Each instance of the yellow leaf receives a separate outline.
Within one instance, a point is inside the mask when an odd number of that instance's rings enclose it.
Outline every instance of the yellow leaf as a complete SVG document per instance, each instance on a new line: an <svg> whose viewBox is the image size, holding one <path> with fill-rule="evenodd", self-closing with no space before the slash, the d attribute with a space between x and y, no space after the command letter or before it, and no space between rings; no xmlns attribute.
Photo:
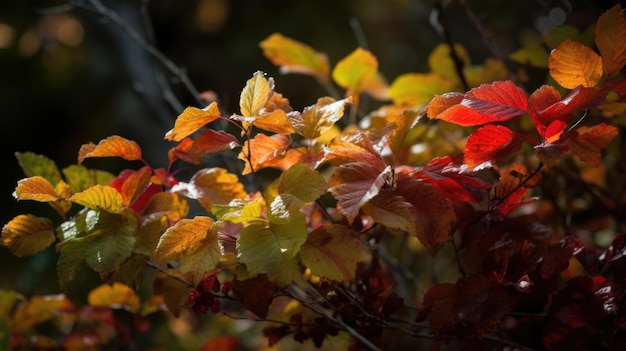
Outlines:
<svg viewBox="0 0 626 351"><path fill-rule="evenodd" d="M609 75L622 69L626 63L626 19L620 5L619 4L614 6L599 17L596 24L595 31L595 41L602 57L605 72Z"/></svg>
<svg viewBox="0 0 626 351"><path fill-rule="evenodd" d="M327 56L317 52L311 47L293 39L284 36L278 33L274 33L260 43L264 55L275 65L280 67L280 72L284 74L289 73L297 73L311 75L323 81L328 82L330 69Z"/></svg>
<svg viewBox="0 0 626 351"><path fill-rule="evenodd" d="M440 44L434 48L428 58L429 69L434 73L438 73L446 78L451 79L455 81L459 79L456 67L451 55L450 46L446 44ZM459 44L454 44L455 53L461 60L464 67L470 66L471 62L469 54L463 46Z"/></svg>
<svg viewBox="0 0 626 351"><path fill-rule="evenodd" d="M122 195L115 189L109 186L97 185L89 188L82 192L74 194L69 200L73 202L82 205L91 209L101 209L113 213L118 213L122 210L123 202Z"/></svg>
<svg viewBox="0 0 626 351"><path fill-rule="evenodd" d="M566 39L553 50L549 57L548 64L551 76L563 87L568 89L572 89L580 85L587 87L593 87L598 83L603 73L602 60L591 48L571 39Z"/></svg>
<svg viewBox="0 0 626 351"><path fill-rule="evenodd" d="M291 120L285 111L278 109L268 113L263 114L253 122L254 126L261 129L279 134L291 134L295 132L295 130Z"/></svg>
<svg viewBox="0 0 626 351"><path fill-rule="evenodd" d="M344 108L347 103L351 103L352 99L348 98L336 101L332 98L328 97L323 97L318 99L316 104L311 106L305 107L297 124L296 125L297 132L308 139L316 139L331 128L344 114Z"/></svg>
<svg viewBox="0 0 626 351"><path fill-rule="evenodd" d="M133 312L137 312L140 306L140 302L138 297L131 288L121 283L115 282L113 285L103 284L88 293L88 302L90 306L97 307L108 307L115 308L124 307Z"/></svg>
<svg viewBox="0 0 626 351"><path fill-rule="evenodd" d="M252 78L247 81L246 85L242 91L240 97L240 111L243 117L249 117L258 116L261 109L265 107L273 92L273 79L268 79L264 77L264 73L260 71L256 71Z"/></svg>
<svg viewBox="0 0 626 351"><path fill-rule="evenodd" d="M200 170L194 174L190 182L193 187L194 192L191 197L197 199L200 204L211 214L211 207L215 204L227 204L236 199L241 199L245 198L247 194L243 186L236 175L228 172L225 168L210 168Z"/></svg>
<svg viewBox="0 0 626 351"><path fill-rule="evenodd" d="M194 107L187 107L177 118L175 122L174 128L169 131L165 134L165 139L168 140L178 142L195 132L207 124L217 119L221 116L218 106L216 102L213 102L202 110Z"/></svg>
<svg viewBox="0 0 626 351"><path fill-rule="evenodd" d="M395 105L404 106L402 105L412 106L416 106L428 103L435 95L442 94L447 92L453 90L456 84L454 80L451 80L439 74L433 73L422 74L420 73L407 73L397 77L392 83L388 93Z"/></svg>
<svg viewBox="0 0 626 351"><path fill-rule="evenodd" d="M361 88L363 92L378 100L389 100L388 91L389 87L384 77L378 72L371 76L366 76L362 84Z"/></svg>
<svg viewBox="0 0 626 351"><path fill-rule="evenodd" d="M465 68L464 71L469 87L476 87L484 83L489 83L501 80L505 80L508 78L509 74L508 70L503 62L489 57L482 65L476 66L470 66ZM543 66L546 67L548 54L546 52Z"/></svg>
<svg viewBox="0 0 626 351"><path fill-rule="evenodd" d="M58 315L60 311L68 311L74 308L70 300L64 295L61 294L57 295L33 296L28 302L18 304L13 316L11 326L12 332L20 334L33 332L32 328L36 325L51 319Z"/></svg>
<svg viewBox="0 0 626 351"><path fill-rule="evenodd" d="M357 94L363 91L364 83L368 80L374 79L374 77L377 73L378 66L378 62L376 58L371 52L359 47L337 63L332 72L332 76L336 83L342 87L348 90L348 95Z"/></svg>
<svg viewBox="0 0 626 351"><path fill-rule="evenodd" d="M102 140L96 145L93 143L83 144L79 151L78 160L78 164L81 164L85 158L96 157L120 157L128 161L141 160L142 156L141 149L137 143L117 135L114 135Z"/></svg>
<svg viewBox="0 0 626 351"><path fill-rule="evenodd" d="M510 54L509 57L511 60L519 63L525 65L542 68L547 68L548 52L539 44L523 47Z"/></svg>
<svg viewBox="0 0 626 351"><path fill-rule="evenodd" d="M14 255L19 257L26 256L32 256L48 248L55 240L53 223L47 218L34 216L29 214L17 216L3 226L0 238L0 244L8 248Z"/></svg>
<svg viewBox="0 0 626 351"><path fill-rule="evenodd" d="M194 252L203 240L206 240L212 230L213 220L209 217L201 216L197 216L192 219L182 219L164 233L159 240L153 258L162 263L166 263L170 261L175 261L186 255Z"/></svg>

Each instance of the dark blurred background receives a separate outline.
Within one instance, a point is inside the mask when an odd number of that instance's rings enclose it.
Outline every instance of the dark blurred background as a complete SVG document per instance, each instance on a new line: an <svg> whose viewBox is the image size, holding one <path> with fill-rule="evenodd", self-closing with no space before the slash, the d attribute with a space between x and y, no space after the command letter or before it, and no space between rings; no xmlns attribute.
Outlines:
<svg viewBox="0 0 626 351"><path fill-rule="evenodd" d="M616 1L569 1L547 0L512 1L480 0L464 1L402 0L328 0L306 1L274 0L187 0L103 0L100 4L119 15L125 25L138 32L178 66L184 68L198 91L212 91L218 98L225 116L237 111L239 94L246 81L258 69L276 78L276 90L283 93L298 111L327 93L308 76L282 75L263 56L257 44L275 31L305 43L328 55L332 66L359 45L365 46L377 56L381 71L389 82L403 72L427 72L427 54L444 39L432 24L435 8L442 10L441 22L449 32L451 39L464 45L477 65L491 54L462 5L469 6L504 56L520 46L520 33L530 30L541 33L559 24L587 25ZM179 80L110 19L89 9L73 7L62 1L42 1L2 0L0 4L0 132L3 169L0 179L0 222L5 223L18 214L26 212L41 214L46 208L45 204L17 202L11 196L17 181L23 177L13 153L29 151L48 156L62 168L75 163L79 146L90 141L96 142L114 133L139 142L147 160L155 167L167 166L166 150L170 145L161 139L183 107L199 104ZM16 259L4 248L0 248L0 288L12 288L27 294L56 292L54 273L54 251L33 259Z"/></svg>

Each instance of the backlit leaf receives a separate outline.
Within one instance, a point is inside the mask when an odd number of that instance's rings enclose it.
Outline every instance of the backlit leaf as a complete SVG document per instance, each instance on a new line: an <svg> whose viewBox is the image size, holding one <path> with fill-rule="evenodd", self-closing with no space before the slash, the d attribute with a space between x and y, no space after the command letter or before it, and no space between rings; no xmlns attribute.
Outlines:
<svg viewBox="0 0 626 351"><path fill-rule="evenodd" d="M277 240L282 254L288 257L294 257L298 252L303 244L307 239L308 234L306 217L303 214L297 211L292 211L288 217L288 221L280 223L270 222L270 227L273 234Z"/></svg>
<svg viewBox="0 0 626 351"><path fill-rule="evenodd" d="M42 155L38 155L31 152L23 152L25 153L16 152L15 155L22 170L26 177L40 176L48 180L53 185L55 185L62 180L61 174L54 161Z"/></svg>
<svg viewBox="0 0 626 351"><path fill-rule="evenodd" d="M98 184L103 185L107 185L115 176L109 172L99 170L89 169L81 165L72 165L63 169L62 172L68 185L70 186L72 193L82 192L90 187Z"/></svg>
<svg viewBox="0 0 626 351"><path fill-rule="evenodd" d="M597 20L595 28L595 42L601 54L604 70L607 75L620 71L626 64L626 37L626 19L620 5L618 4L602 14Z"/></svg>
<svg viewBox="0 0 626 351"><path fill-rule="evenodd" d="M8 248L14 255L19 257L28 256L32 256L46 249L55 241L54 228L52 223L48 218L42 217L38 217L28 214L23 214L15 217L3 226L0 238L0 244Z"/></svg>
<svg viewBox="0 0 626 351"><path fill-rule="evenodd" d="M183 219L172 226L162 235L159 241L153 258L162 263L166 263L170 261L176 261L196 251L199 245L203 243L205 240L210 242L214 240L217 247L217 233L213 226L214 221L211 218L202 216L197 216L192 219Z"/></svg>
<svg viewBox="0 0 626 351"><path fill-rule="evenodd" d="M575 155L582 161L587 163L592 166L599 166L601 159L601 151L606 148L611 141L618 135L618 128L602 123L601 124L589 127L585 126L575 129L570 136L564 137L566 143L569 147L570 153Z"/></svg>
<svg viewBox="0 0 626 351"><path fill-rule="evenodd" d="M152 216L162 214L167 216L172 222L176 222L186 216L189 211L189 205L185 198L178 194L170 192L160 192L153 195L142 210L142 214L145 216Z"/></svg>
<svg viewBox="0 0 626 351"><path fill-rule="evenodd" d="M455 92L450 92L434 96L428 104L426 112L432 118L434 118L450 108L461 103L465 96L466 95L461 93Z"/></svg>
<svg viewBox="0 0 626 351"><path fill-rule="evenodd" d="M415 227L416 221L413 206L409 203L401 196L397 195L392 191L387 189L383 189L371 200L366 203L362 208L364 213L372 218L372 220L387 227L403 231L415 235L417 232Z"/></svg>
<svg viewBox="0 0 626 351"><path fill-rule="evenodd" d="M40 176L35 176L19 180L13 196L19 200L32 200L42 202L49 202L58 199L59 197L52 185L44 178Z"/></svg>
<svg viewBox="0 0 626 351"><path fill-rule="evenodd" d="M286 171L281 174L278 180L278 193L289 193L306 203L314 201L325 193L328 189L328 185L323 177L316 171L311 169L307 166L302 164L295 164Z"/></svg>
<svg viewBox="0 0 626 351"><path fill-rule="evenodd" d="M245 175L263 168L276 166L281 162L284 157L286 152L290 145L290 141L289 136L277 134L270 136L259 133L252 139L245 142L239 155L238 158L246 162L241 175ZM249 151L251 152L249 156Z"/></svg>
<svg viewBox="0 0 626 351"><path fill-rule="evenodd" d="M508 128L503 126L488 124L474 131L467 139L464 151L464 156L463 161L468 167L473 168L478 166L486 162L497 162L517 151L521 145L522 141L522 137Z"/></svg>
<svg viewBox="0 0 626 351"><path fill-rule="evenodd" d="M511 60L524 65L541 68L547 68L547 63L549 55L547 51L538 43L533 45L523 47L508 55Z"/></svg>
<svg viewBox="0 0 626 351"><path fill-rule="evenodd" d="M290 117L284 110L277 109L267 113L263 113L257 118L253 121L253 125L258 128L275 133L282 134L291 134L295 132L295 130Z"/></svg>
<svg viewBox="0 0 626 351"><path fill-rule="evenodd" d="M192 134L207 124L220 118L221 114L216 102L213 102L202 110L195 107L187 107L176 119L174 127L165 134L165 139L168 140L178 142L182 140L186 137Z"/></svg>
<svg viewBox="0 0 626 351"><path fill-rule="evenodd" d="M363 91L364 82L368 79L372 79L376 75L378 67L378 62L376 58L371 52L359 47L341 60L336 64L332 72L332 77L337 84L348 90L348 95L357 94Z"/></svg>
<svg viewBox="0 0 626 351"><path fill-rule="evenodd" d="M269 100L273 92L273 79L269 79L265 78L264 73L258 70L247 82L241 93L239 103L242 116L247 117L251 117L258 116L262 108L264 108L266 104Z"/></svg>
<svg viewBox="0 0 626 351"><path fill-rule="evenodd" d="M306 242L302 247L299 254L303 264L309 268L312 273L330 280L341 281L350 281L355 279L357 264L365 260L366 256L360 241L353 231L347 227L342 225L330 225L317 228L311 232Z"/></svg>
<svg viewBox="0 0 626 351"><path fill-rule="evenodd" d="M128 161L141 160L142 156L142 152L141 149L137 143L117 135L114 135L100 141L97 145L93 143L83 144L79 150L78 159L78 164L81 164L86 158L97 157L120 157Z"/></svg>
<svg viewBox="0 0 626 351"><path fill-rule="evenodd" d="M435 95L442 94L454 90L456 82L439 74L431 73L407 73L399 76L393 81L389 89L388 93L394 104L399 105L416 106L428 103Z"/></svg>
<svg viewBox="0 0 626 351"><path fill-rule="evenodd" d="M280 67L280 72L284 74L289 73L296 73L312 75L323 81L329 82L329 76L330 68L327 56L317 52L311 47L293 39L286 37L279 33L274 33L260 43L264 55L275 65Z"/></svg>
<svg viewBox="0 0 626 351"><path fill-rule="evenodd" d="M87 297L88 305L95 307L103 307L118 308L122 307L126 308L132 312L137 312L140 307L140 302L139 298L131 288L121 283L116 282L111 285L107 284L101 285L90 291Z"/></svg>
<svg viewBox="0 0 626 351"><path fill-rule="evenodd" d="M587 87L593 87L598 83L603 74L602 59L591 48L587 46L568 38L561 42L551 53L548 62L550 74L561 86L568 89L572 89L580 85Z"/></svg>
<svg viewBox="0 0 626 351"><path fill-rule="evenodd" d="M82 192L74 194L69 200L73 202L92 209L101 209L113 213L119 213L122 209L124 201L122 195L117 190L110 186L96 185Z"/></svg>
<svg viewBox="0 0 626 351"><path fill-rule="evenodd" d="M295 123L296 132L308 139L316 139L331 128L337 121L341 119L344 114L344 109L346 104L353 101L349 98L338 100L328 97L323 97L318 99L315 105L305 107L299 119Z"/></svg>
<svg viewBox="0 0 626 351"><path fill-rule="evenodd" d="M353 162L339 166L332 175L329 181L331 186L330 190L338 202L337 209L348 218L350 223L356 218L362 206L376 196L384 184L390 180L391 174L391 168L387 167L382 172L377 168L366 163L362 162Z"/></svg>
<svg viewBox="0 0 626 351"><path fill-rule="evenodd" d="M368 137L364 132L358 131L352 134L345 135L340 138L334 138L330 143L326 149L326 159L331 165L338 166L352 162L364 162L382 171L386 166L385 162L383 161L378 152L374 147Z"/></svg>
<svg viewBox="0 0 626 351"><path fill-rule="evenodd" d="M450 45L442 43L435 47L428 57L428 65L431 71L451 80L457 80L459 79L455 63L452 57ZM467 67L472 63L468 52L461 44L454 44L455 55L460 58L462 66Z"/></svg>
<svg viewBox="0 0 626 351"><path fill-rule="evenodd" d="M152 176L152 168L146 166L136 171L129 169L123 170L118 176L110 185L118 190L122 196L124 206L130 206L146 189L150 183L150 180Z"/></svg>
<svg viewBox="0 0 626 351"><path fill-rule="evenodd" d="M188 184L182 182L173 188L172 191L181 193L188 197L195 199L210 213L212 205L217 204L223 205L230 203L232 200L245 198L247 194L243 186L236 175L229 172L225 169L217 167L215 168L208 168L202 169L196 172Z"/></svg>
<svg viewBox="0 0 626 351"><path fill-rule="evenodd" d="M228 221L234 223L241 223L264 222L264 220L260 218L265 205L265 204L262 198L253 198L255 199L237 200L232 201L227 205L214 205L212 208L212 212L219 220Z"/></svg>
<svg viewBox="0 0 626 351"><path fill-rule="evenodd" d="M510 81L500 81L490 84L484 84L469 91L460 102L442 111L442 107L446 107L451 103L458 101L459 96L454 94L447 95L435 99L435 104L432 109L429 107L428 113L430 117L440 119L463 126L471 126L508 120L512 118L526 113L527 105L527 98L522 89ZM431 113L440 113L435 115Z"/></svg>
<svg viewBox="0 0 626 351"><path fill-rule="evenodd" d="M504 216L505 216L514 209L524 204L524 199L529 191L527 188L521 185L525 178L529 173L527 169L524 165L518 163L514 163L501 172L500 180L495 189L495 199L501 201L498 206Z"/></svg>
<svg viewBox="0 0 626 351"><path fill-rule="evenodd" d="M448 242L451 238L451 234L453 225L456 221L456 215L451 202L437 189L431 185L415 179L407 178L400 178L397 182L397 193L402 195L406 201L413 205L414 209L416 233L414 235L428 250L432 255L436 254L444 243Z"/></svg>

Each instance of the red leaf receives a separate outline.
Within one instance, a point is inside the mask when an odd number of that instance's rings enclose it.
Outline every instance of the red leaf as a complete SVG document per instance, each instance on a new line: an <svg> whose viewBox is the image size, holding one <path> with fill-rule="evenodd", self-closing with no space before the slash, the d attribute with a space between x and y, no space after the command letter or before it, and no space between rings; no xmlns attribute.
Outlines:
<svg viewBox="0 0 626 351"><path fill-rule="evenodd" d="M517 133L515 133L507 127L490 124L478 129L468 137L464 150L464 163L469 167L474 168L486 163L497 162L518 150L522 142L522 137Z"/></svg>
<svg viewBox="0 0 626 351"><path fill-rule="evenodd" d="M435 116L430 117L441 119L463 126L471 126L508 120L512 118L526 113L528 101L526 95L521 88L510 81L501 81L490 84L484 84L469 91L465 96L460 103L449 108ZM455 95L452 99L459 99Z"/></svg>

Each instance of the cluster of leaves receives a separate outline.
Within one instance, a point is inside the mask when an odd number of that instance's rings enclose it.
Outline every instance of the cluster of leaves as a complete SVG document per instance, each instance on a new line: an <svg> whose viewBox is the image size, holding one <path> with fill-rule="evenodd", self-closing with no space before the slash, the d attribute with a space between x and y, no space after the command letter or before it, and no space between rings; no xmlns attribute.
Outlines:
<svg viewBox="0 0 626 351"><path fill-rule="evenodd" d="M461 46L440 46L431 55L431 73L402 75L388 86L372 53L359 47L331 68L325 56L306 45L276 33L259 44L266 56L285 73L309 74L332 92L334 83L345 90L345 97L324 97L297 112L275 88L273 79L257 71L241 91L239 113L224 117L216 101L203 108L187 107L164 138L176 144L168 152L169 167L155 169L143 160L140 145L119 135L81 146L77 164L60 170L54 162L42 155L21 152L16 156L27 177L18 182L14 197L47 203L60 215L55 219L26 214L17 216L2 228L1 244L18 256L32 256L55 244L60 287L66 289L86 266L111 285L98 289L86 310L73 308L67 299L23 301L7 291L0 301L0 310L15 346L28 347L36 326L53 317L75 323L86 313L103 313L100 307L125 305L131 313L141 315L134 291L142 285L148 267L161 273L153 283L155 293L175 316L185 307L199 314L224 311L221 301L234 300L259 319L284 320L264 331L272 345L290 334L299 342L310 339L319 347L325 339L348 333L357 348L379 349L390 333L437 340L437 345L461 339L469 343L495 343L559 349L569 344L609 347L626 341L623 298L626 280L622 273L608 274L626 253L625 235L617 234L607 249L588 247L572 233L557 231L541 222L539 207L530 192L541 185L543 175L570 155L591 166L601 165L603 149L618 135L618 128L607 122L593 123L599 118L623 115L626 109L626 82L622 72L626 62L626 19L619 5L601 15L594 30L597 50L571 39L563 40L548 56L549 75L561 86L543 85L530 94L506 77L505 64L496 60L458 72L449 56L451 49L466 57ZM447 245L454 251L460 277L457 281L430 285L423 296L401 292L383 245L386 237L407 235L434 257ZM431 155L421 165L418 145L430 142L424 132L436 128L436 119L448 127L477 127L459 140L460 152ZM85 167L87 159L116 156L141 167L114 174ZM103 324L88 330L94 345L110 343L111 318L96 314ZM208 154L237 155L240 168L202 167ZM358 116L363 93L381 102L381 106L365 116ZM179 179L176 168L198 166L189 180ZM462 94L459 72L474 88ZM190 201L196 201L205 213L190 215ZM546 328L539 339L524 334L535 328ZM62 342L66 348L80 336L68 334ZM244 177L253 177L254 189L244 187ZM38 314L21 314L20 303ZM348 122L340 126L345 110L350 114ZM278 305L283 298L291 301L285 309ZM217 121L226 121L229 128L219 129Z"/></svg>

